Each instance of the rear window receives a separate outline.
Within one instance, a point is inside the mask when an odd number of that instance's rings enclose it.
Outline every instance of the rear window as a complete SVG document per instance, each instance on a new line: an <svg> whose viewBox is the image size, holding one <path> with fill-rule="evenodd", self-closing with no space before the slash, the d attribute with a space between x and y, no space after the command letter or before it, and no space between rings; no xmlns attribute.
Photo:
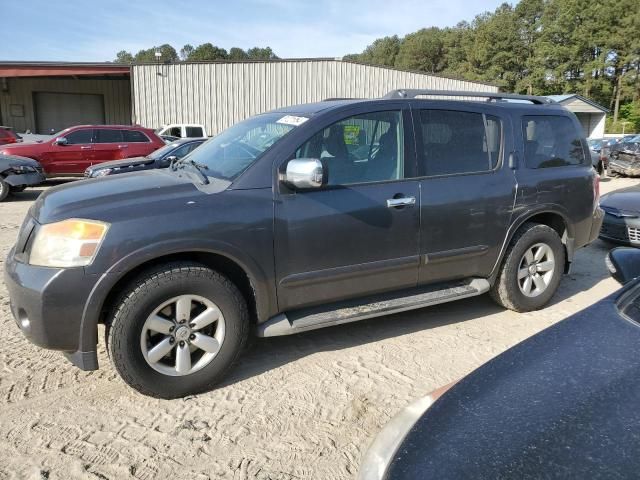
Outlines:
<svg viewBox="0 0 640 480"><path fill-rule="evenodd" d="M525 163L528 168L535 169L585 164L585 154L581 137L573 123L568 117L560 116L524 116L522 120L523 138L524 136Z"/></svg>
<svg viewBox="0 0 640 480"><path fill-rule="evenodd" d="M119 143L123 141L122 131L114 129L98 129L96 137L96 143Z"/></svg>
<svg viewBox="0 0 640 480"><path fill-rule="evenodd" d="M202 137L204 136L203 131L201 127L190 126L186 126L186 136L189 137Z"/></svg>
<svg viewBox="0 0 640 480"><path fill-rule="evenodd" d="M150 142L147 136L143 133L139 131L131 130L122 130L124 142L137 143L146 143Z"/></svg>

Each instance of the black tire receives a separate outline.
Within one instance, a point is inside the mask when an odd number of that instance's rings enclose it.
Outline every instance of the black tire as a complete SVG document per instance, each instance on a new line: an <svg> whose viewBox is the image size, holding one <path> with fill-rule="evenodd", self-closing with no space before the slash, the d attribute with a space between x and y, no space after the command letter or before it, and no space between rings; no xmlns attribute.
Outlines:
<svg viewBox="0 0 640 480"><path fill-rule="evenodd" d="M107 349L113 365L126 383L141 393L158 398L171 399L199 393L210 390L223 378L243 350L248 336L250 322L246 301L236 286L225 277L203 265L189 262L167 264L145 273L132 282L116 303L111 320L107 325L106 334ZM158 372L145 359L141 347L142 330L146 320L153 311L169 299L182 295L197 295L213 302L223 314L225 327L224 339L211 362L199 370L182 376L172 376Z"/></svg>
<svg viewBox="0 0 640 480"><path fill-rule="evenodd" d="M500 305L508 309L518 312L525 312L539 309L548 303L556 291L564 271L565 259L565 249L557 232L546 225L528 222L521 227L511 241L506 253L498 276L490 291L492 298ZM518 273L526 251L538 244L546 244L552 251L555 265L550 279L547 283L546 289L536 296L531 297L524 294L519 284Z"/></svg>
<svg viewBox="0 0 640 480"><path fill-rule="evenodd" d="M0 202L6 199L10 192L10 187L0 176Z"/></svg>

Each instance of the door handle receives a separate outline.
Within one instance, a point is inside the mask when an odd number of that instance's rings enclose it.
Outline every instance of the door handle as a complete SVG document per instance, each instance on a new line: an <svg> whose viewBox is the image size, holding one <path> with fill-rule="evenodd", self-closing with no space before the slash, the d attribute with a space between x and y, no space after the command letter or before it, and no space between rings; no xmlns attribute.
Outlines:
<svg viewBox="0 0 640 480"><path fill-rule="evenodd" d="M128 145L118 145L118 148L128 148Z"/></svg>
<svg viewBox="0 0 640 480"><path fill-rule="evenodd" d="M88 150L92 148L91 146L81 146L81 148L80 146L81 150Z"/></svg>
<svg viewBox="0 0 640 480"><path fill-rule="evenodd" d="M399 198L387 199L387 208L393 208L407 206L411 206L415 205L416 201L416 197L403 197Z"/></svg>

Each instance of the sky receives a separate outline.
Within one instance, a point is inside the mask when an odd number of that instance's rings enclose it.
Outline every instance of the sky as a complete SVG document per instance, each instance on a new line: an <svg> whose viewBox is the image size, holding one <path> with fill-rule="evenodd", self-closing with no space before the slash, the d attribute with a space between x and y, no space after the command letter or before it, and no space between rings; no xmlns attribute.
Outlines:
<svg viewBox="0 0 640 480"><path fill-rule="evenodd" d="M36 0L0 0L2 23L0 30L0 60L49 61L112 61L120 49L135 53L139 50L166 43L173 45L178 52L184 44L198 45L207 41L228 50L232 47L248 48L270 46L280 58L316 57L340 57L349 53L359 53L377 38L395 34L402 36L422 28L453 26L463 20L471 21L476 14L495 9L503 0L334 0L297 1L293 0L175 0L171 2L159 0L66 0L60 2Z"/></svg>

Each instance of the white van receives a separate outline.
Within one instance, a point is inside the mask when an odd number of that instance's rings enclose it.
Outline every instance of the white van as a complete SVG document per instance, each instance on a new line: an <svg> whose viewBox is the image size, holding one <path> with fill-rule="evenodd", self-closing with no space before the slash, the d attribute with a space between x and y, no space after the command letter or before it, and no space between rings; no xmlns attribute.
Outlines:
<svg viewBox="0 0 640 480"><path fill-rule="evenodd" d="M156 130L156 133L160 136L168 136L178 138L200 138L208 136L204 125L198 124L171 124L169 125L164 125Z"/></svg>

